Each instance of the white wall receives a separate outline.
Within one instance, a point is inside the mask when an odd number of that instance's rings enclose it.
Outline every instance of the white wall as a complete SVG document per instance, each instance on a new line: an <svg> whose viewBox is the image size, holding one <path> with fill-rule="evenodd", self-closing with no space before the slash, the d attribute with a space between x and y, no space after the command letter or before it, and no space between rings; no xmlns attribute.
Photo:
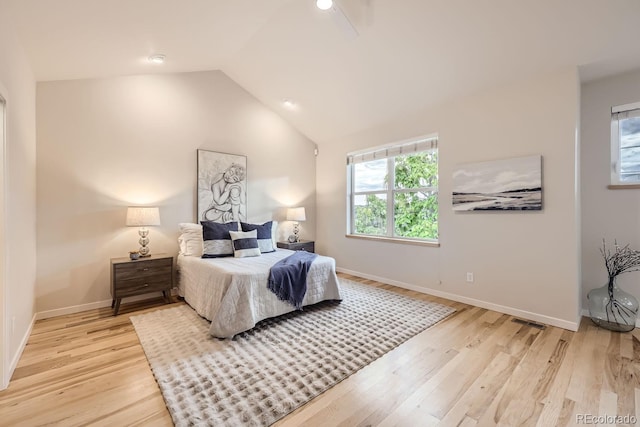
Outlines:
<svg viewBox="0 0 640 427"><path fill-rule="evenodd" d="M0 357L2 361L2 376L0 380L0 389L6 386L9 377L17 362L30 331L34 313L35 267L36 263L35 192L35 153L36 145L35 130L35 81L29 65L6 14L0 8L0 93L7 102L6 117L6 152L4 156L5 171L4 192L4 219L5 223L4 232L0 237L0 244L3 244L7 262L1 274L5 282L4 291L0 288L0 318L2 318L2 349Z"/></svg>
<svg viewBox="0 0 640 427"><path fill-rule="evenodd" d="M610 157L611 107L640 101L640 70L594 81L582 85L581 115L582 213L582 255L583 277L582 291L583 305L587 309L586 295L591 289L602 286L607 282L607 274L603 259L599 252L604 238L610 246L616 239L620 245L630 244L633 249L640 249L640 189L610 190L606 188L610 183ZM640 299L640 273L630 273L619 276L618 283L623 289Z"/></svg>
<svg viewBox="0 0 640 427"><path fill-rule="evenodd" d="M306 237L313 238L315 234L315 145L219 71L191 73L123 77L95 80L83 80L39 83L37 93L38 135L37 178L38 185L37 310L51 315L63 313L66 307L110 301L109 278L109 261L111 257L126 256L128 250L137 249L137 229L125 227L126 206L140 204L159 205L162 226L151 228L151 252L177 253L178 222L195 222L196 197L196 149L204 149L248 156L248 212L250 221L283 220L285 206L305 206L309 218L300 228ZM281 236L290 232L290 222L286 224Z"/></svg>
<svg viewBox="0 0 640 427"><path fill-rule="evenodd" d="M385 281L507 312L575 330L579 318L579 210L577 195L577 131L579 100L579 86L575 68L533 79L511 84L430 109L322 146L317 164L318 248L336 258L338 266L344 270L363 273ZM432 133L439 133L440 161L440 248L345 238L346 181L345 158L347 152ZM478 212L454 213L451 206L452 174L456 164L538 154L543 155L543 210L539 212ZM474 284L466 284L466 272L474 272Z"/></svg>

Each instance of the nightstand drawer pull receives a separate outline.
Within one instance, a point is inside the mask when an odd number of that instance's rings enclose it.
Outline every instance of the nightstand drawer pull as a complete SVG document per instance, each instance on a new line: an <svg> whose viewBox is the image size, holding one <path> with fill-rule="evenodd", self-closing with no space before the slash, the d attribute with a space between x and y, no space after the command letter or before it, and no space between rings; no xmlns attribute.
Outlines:
<svg viewBox="0 0 640 427"><path fill-rule="evenodd" d="M141 271L148 271L149 269L150 268L145 268Z"/></svg>

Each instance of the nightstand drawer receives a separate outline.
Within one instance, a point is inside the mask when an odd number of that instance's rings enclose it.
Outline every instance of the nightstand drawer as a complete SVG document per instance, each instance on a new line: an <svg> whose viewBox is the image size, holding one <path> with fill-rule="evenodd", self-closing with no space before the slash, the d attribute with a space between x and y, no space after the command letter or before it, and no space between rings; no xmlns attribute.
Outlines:
<svg viewBox="0 0 640 427"><path fill-rule="evenodd" d="M157 259L159 260L139 261L132 263L118 264L114 266L114 273L116 281L124 281L136 278L147 277L171 274L173 266L171 259Z"/></svg>
<svg viewBox="0 0 640 427"><path fill-rule="evenodd" d="M142 294L143 293L166 290L171 288L172 282L171 274L165 274L163 275L154 275L146 277L139 277L118 282L115 292L116 293L115 297L123 297Z"/></svg>
<svg viewBox="0 0 640 427"><path fill-rule="evenodd" d="M302 241L300 242L292 242L294 243L286 242L277 242L277 247L280 248L292 250L296 251L300 251L315 252L315 241Z"/></svg>

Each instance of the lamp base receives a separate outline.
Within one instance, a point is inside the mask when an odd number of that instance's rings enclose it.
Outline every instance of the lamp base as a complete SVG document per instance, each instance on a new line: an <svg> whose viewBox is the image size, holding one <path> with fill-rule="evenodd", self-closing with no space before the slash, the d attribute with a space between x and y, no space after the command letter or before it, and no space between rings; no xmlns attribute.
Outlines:
<svg viewBox="0 0 640 427"><path fill-rule="evenodd" d="M149 248L147 246L149 242L149 240L148 236L149 232L146 228L142 227L139 231L139 235L141 236L138 242L141 245L139 251L140 257L147 257L151 256Z"/></svg>
<svg viewBox="0 0 640 427"><path fill-rule="evenodd" d="M298 242L300 241L299 234L299 222L295 222L294 224L293 235L295 240L294 241L294 242Z"/></svg>

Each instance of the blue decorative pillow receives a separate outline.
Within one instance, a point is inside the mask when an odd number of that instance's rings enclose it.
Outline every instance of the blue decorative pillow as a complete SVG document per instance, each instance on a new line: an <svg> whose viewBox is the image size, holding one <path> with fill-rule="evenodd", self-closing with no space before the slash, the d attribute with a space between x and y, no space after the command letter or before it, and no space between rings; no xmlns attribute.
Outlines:
<svg viewBox="0 0 640 427"><path fill-rule="evenodd" d="M246 232L238 231L239 232L231 231L229 232L232 240L234 252L234 257L238 258L247 257L260 256L261 253L258 245L257 234L256 230Z"/></svg>
<svg viewBox="0 0 640 427"><path fill-rule="evenodd" d="M241 222L242 231L246 231L244 232L255 230L257 231L257 237L259 248L262 253L274 252L275 249L272 237L272 228L273 222L269 221L261 225L256 224L252 224Z"/></svg>
<svg viewBox="0 0 640 427"><path fill-rule="evenodd" d="M230 231L238 231L238 222L220 223L209 221L200 221L203 229L203 253L202 258L206 258L229 257L234 255Z"/></svg>

